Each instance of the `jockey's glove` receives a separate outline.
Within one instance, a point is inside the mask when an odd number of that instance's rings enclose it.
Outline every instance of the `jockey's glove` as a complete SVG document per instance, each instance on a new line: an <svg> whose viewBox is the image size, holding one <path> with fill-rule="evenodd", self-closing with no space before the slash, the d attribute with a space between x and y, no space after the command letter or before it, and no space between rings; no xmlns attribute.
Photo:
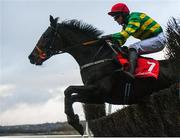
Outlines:
<svg viewBox="0 0 180 138"><path fill-rule="evenodd" d="M101 36L101 38L99 40L99 44L101 44L108 40L108 41L112 41L112 35L110 34L111 35L107 35Z"/></svg>
<svg viewBox="0 0 180 138"><path fill-rule="evenodd" d="M103 40L106 41L104 40L108 40L112 41L112 34L108 35L105 35L100 38L101 42Z"/></svg>

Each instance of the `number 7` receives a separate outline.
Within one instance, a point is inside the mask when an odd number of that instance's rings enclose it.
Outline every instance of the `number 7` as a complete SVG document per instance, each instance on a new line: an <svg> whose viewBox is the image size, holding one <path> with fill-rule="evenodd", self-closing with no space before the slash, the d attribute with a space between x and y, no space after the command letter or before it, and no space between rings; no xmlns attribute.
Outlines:
<svg viewBox="0 0 180 138"><path fill-rule="evenodd" d="M154 68L156 64L157 63L151 62L148 61L147 64L151 65L150 66L148 70L149 72L153 72L152 71Z"/></svg>

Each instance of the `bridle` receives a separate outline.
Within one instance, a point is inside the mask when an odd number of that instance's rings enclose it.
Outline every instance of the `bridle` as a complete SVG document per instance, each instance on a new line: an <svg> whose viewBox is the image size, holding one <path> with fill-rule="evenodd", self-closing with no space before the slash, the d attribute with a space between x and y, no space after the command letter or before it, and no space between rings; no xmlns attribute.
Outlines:
<svg viewBox="0 0 180 138"><path fill-rule="evenodd" d="M51 26L48 28L51 28L54 32L53 36L54 36L49 46L46 50L46 52L40 48L36 45L35 49L38 51L39 57L43 60L47 58L47 57L51 57L53 55L64 53L63 51L59 51L59 50L54 51L53 48L55 40L57 37L62 40L62 38L58 32L57 29ZM49 56L47 56L47 53L49 53Z"/></svg>
<svg viewBox="0 0 180 138"><path fill-rule="evenodd" d="M54 32L53 36L54 36L52 41L49 47L47 48L46 52L37 46L35 48L38 52L40 58L43 60L47 58L47 54L46 54L47 52L50 53L48 57L50 57L54 55L59 54L65 53L65 51L67 51L69 49L75 48L81 46L90 46L90 45L95 43L99 41L97 39L88 41L78 44L71 46L73 47L62 48L64 49L54 51L53 48L55 40L57 37L61 40L63 40L61 35L60 34L57 30L57 29L51 26L50 27Z"/></svg>

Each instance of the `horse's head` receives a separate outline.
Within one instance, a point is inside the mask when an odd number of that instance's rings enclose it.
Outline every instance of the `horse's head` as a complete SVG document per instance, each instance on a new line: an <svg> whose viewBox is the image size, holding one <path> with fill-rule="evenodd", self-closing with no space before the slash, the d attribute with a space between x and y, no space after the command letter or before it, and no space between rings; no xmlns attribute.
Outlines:
<svg viewBox="0 0 180 138"><path fill-rule="evenodd" d="M42 35L39 40L31 54L29 55L29 59L32 64L41 65L41 64L52 56L61 53L66 52L72 55L80 65L82 65L92 61L92 58L98 50L100 46L97 44L91 43L93 44L96 46L86 47L83 45L90 45L89 41L90 42L96 42L96 41L102 33L102 31L97 30L97 29L90 25L74 19L72 20L64 21L60 23L57 23L58 19L59 18L55 18L55 20L51 15L50 17L50 25L47 29Z"/></svg>
<svg viewBox="0 0 180 138"><path fill-rule="evenodd" d="M61 45L60 38L61 38L60 34L59 34L57 29L58 25L57 20L58 22L58 18L56 18L54 19L51 15L50 18L50 25L44 33L43 33L31 54L29 55L29 59L32 64L41 65L41 64L52 56L59 53L60 51L58 45Z"/></svg>

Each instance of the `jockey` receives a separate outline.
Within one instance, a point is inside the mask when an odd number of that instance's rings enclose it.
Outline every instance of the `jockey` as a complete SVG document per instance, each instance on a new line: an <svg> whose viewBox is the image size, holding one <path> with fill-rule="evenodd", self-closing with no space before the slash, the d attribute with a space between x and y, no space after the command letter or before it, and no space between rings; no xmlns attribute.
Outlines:
<svg viewBox="0 0 180 138"><path fill-rule="evenodd" d="M142 40L128 46L129 50L129 59L130 67L127 73L133 78L134 78L133 74L135 70L136 64L136 60L139 54L147 54L162 51L165 46L165 37L163 33L163 31L160 25L154 20L146 14L145 13L135 12L131 12L130 14L129 8L123 3L118 3L114 5L113 5L110 12L107 13L111 16L112 16L117 23L122 26L122 28L121 32L116 33L102 37L102 39L108 39L112 41L114 43L118 42L121 47L126 41L129 36L132 36L136 38Z"/></svg>

